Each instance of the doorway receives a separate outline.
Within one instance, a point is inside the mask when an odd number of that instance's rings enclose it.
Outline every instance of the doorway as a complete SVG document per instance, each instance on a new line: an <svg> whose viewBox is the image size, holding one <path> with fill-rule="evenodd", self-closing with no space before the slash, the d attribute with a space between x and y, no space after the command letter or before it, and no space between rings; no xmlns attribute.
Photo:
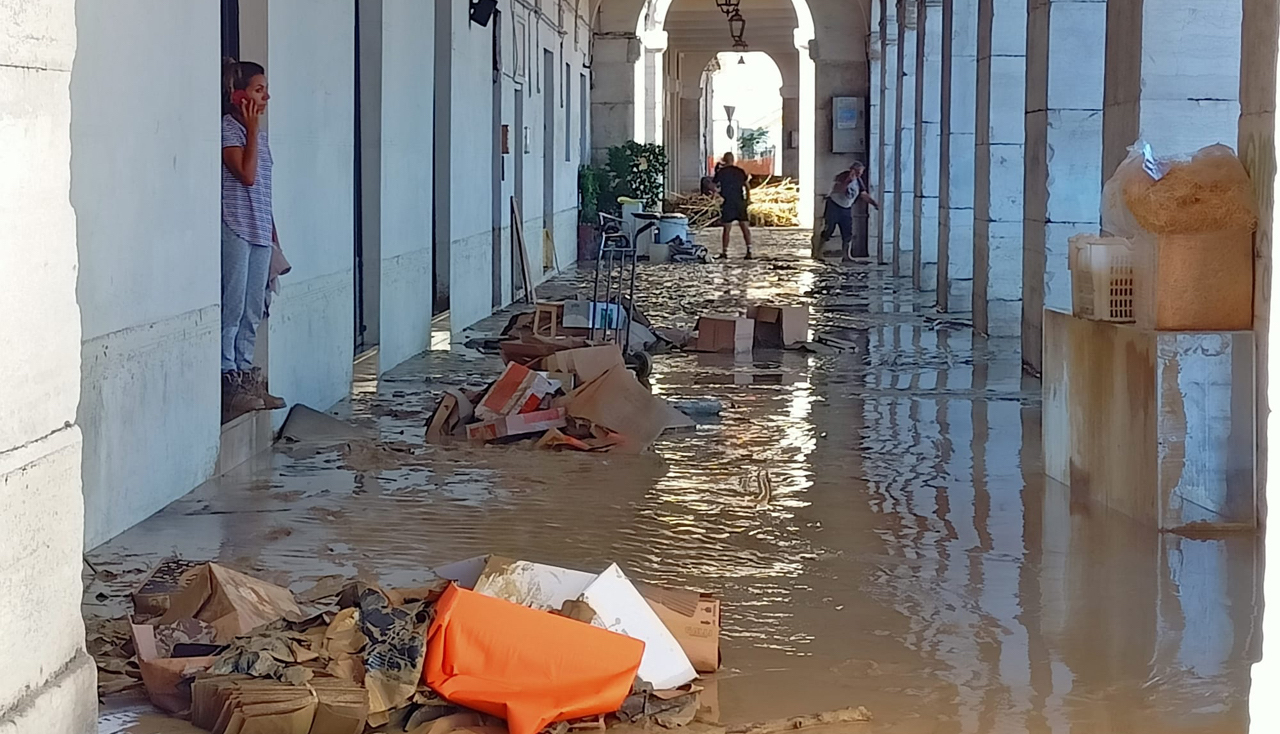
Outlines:
<svg viewBox="0 0 1280 734"><path fill-rule="evenodd" d="M514 172L513 195L520 208L521 220L520 224L522 228L527 217L524 210L525 152L526 133L524 115L526 91L521 87L516 87L514 91L514 124L512 132L508 137L514 160ZM512 247L511 270L513 300L517 292L523 292L523 272L521 266L521 255L514 250L520 243L513 229L511 236ZM528 257L528 246L526 241L525 246L525 256Z"/></svg>
<svg viewBox="0 0 1280 734"><path fill-rule="evenodd" d="M491 255L492 261L491 306L495 311L504 305L505 295L503 284L503 213L504 209L503 192L504 143L506 138L502 121L503 94L502 81L503 76L501 48L501 11L495 11L492 20L492 50L491 127L493 138L491 142L491 217L492 239Z"/></svg>
<svg viewBox="0 0 1280 734"><path fill-rule="evenodd" d="M380 342L381 209L382 4L375 0L352 0L354 4L354 96L353 195L354 296L353 301L355 353L357 357L371 353Z"/></svg>
<svg viewBox="0 0 1280 734"><path fill-rule="evenodd" d="M432 230L433 234L433 348L438 341L435 335L440 330L452 332L449 324L451 261L451 187L450 183L452 130L451 113L453 22L454 2L436 2L435 7L435 89L433 113L434 136Z"/></svg>
<svg viewBox="0 0 1280 734"><path fill-rule="evenodd" d="M542 77L543 110L543 230L539 250L542 254L543 274L555 271L555 209L556 147L555 143L557 135L556 118L557 97L556 88L558 69L554 53L544 48Z"/></svg>

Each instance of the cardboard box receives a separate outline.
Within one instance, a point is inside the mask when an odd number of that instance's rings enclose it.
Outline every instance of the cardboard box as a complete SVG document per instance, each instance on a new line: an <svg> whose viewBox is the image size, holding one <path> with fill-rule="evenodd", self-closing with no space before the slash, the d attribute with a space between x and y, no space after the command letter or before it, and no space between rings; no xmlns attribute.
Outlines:
<svg viewBox="0 0 1280 734"><path fill-rule="evenodd" d="M720 648L719 644L721 611L721 602L712 596L684 590L675 590L644 584L637 583L636 587L676 639L697 672L710 673L717 671L720 665Z"/></svg>
<svg viewBox="0 0 1280 734"><path fill-rule="evenodd" d="M536 410L543 397L554 392L554 388L546 378L524 366L513 362L507 364L502 374L486 393L475 409L475 416L484 421L491 421L514 414Z"/></svg>
<svg viewBox="0 0 1280 734"><path fill-rule="evenodd" d="M190 682L198 674L208 670L217 659L215 655L202 655L190 657L171 657L171 651L163 648L157 638L156 626L148 625L131 625L133 639L140 673L149 698L155 706L170 713L180 713L190 710L192 703Z"/></svg>
<svg viewBox="0 0 1280 734"><path fill-rule="evenodd" d="M625 366L624 359L618 346L611 344L561 351L548 356L544 359L542 365L544 369L550 372L569 373L577 375L579 384L584 384L595 379L615 366Z"/></svg>
<svg viewBox="0 0 1280 734"><path fill-rule="evenodd" d="M207 563L192 573L187 587L171 599L170 609L154 623L164 626L185 619L195 619L211 625L217 632L216 642L222 644L264 625L286 617L294 618L302 614L290 590L249 576L217 564Z"/></svg>
<svg viewBox="0 0 1280 734"><path fill-rule="evenodd" d="M467 425L467 436L470 441L482 443L506 437L546 431L552 428L560 428L566 425L565 409L558 407L549 409L502 416L496 419Z"/></svg>
<svg viewBox="0 0 1280 734"><path fill-rule="evenodd" d="M754 321L754 345L761 348L774 349L782 349L804 343L808 340L809 320L809 310L807 306L785 306L759 305L748 308L747 316Z"/></svg>
<svg viewBox="0 0 1280 734"><path fill-rule="evenodd" d="M726 315L700 316L697 325L698 334L692 350L702 352L724 352L749 353L753 346L755 321L748 318Z"/></svg>

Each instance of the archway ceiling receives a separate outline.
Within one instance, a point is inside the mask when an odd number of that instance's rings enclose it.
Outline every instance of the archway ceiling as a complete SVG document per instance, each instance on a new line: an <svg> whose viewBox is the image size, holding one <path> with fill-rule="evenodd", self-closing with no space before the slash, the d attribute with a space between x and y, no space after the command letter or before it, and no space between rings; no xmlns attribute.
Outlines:
<svg viewBox="0 0 1280 734"><path fill-rule="evenodd" d="M694 51L715 52L732 50L732 41L726 17L717 7L714 0L674 0L666 16L664 28L668 35L668 48L679 51ZM741 0L740 8L746 22L744 38L751 50L770 51L794 49L794 31L798 25L792 0Z"/></svg>

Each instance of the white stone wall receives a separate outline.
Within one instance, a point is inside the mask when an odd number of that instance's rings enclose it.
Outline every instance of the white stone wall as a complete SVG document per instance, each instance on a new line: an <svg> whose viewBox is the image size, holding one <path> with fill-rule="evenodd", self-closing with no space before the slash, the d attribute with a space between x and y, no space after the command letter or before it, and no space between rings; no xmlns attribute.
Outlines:
<svg viewBox="0 0 1280 734"><path fill-rule="evenodd" d="M217 4L135 0L107 4L90 0L74 2L79 41L71 77L71 201L76 209L79 269L78 296L81 307L83 375L78 421L84 432L85 540L90 547L110 538L211 476L219 442L220 163L219 42Z"/></svg>
<svg viewBox="0 0 1280 734"><path fill-rule="evenodd" d="M273 391L290 402L325 409L350 392L354 343L354 96L354 4L343 0L269 0L266 72L273 95L269 116L270 141L274 158L273 207L281 243L293 266L271 308L269 343L269 372ZM273 415L278 423L285 417L282 410Z"/></svg>
<svg viewBox="0 0 1280 734"><path fill-rule="evenodd" d="M80 381L80 314L76 301L76 219L69 198L71 182L70 87L76 43L74 4L71 0L0 0L0 145L0 275L0 346L7 358L8 374L0 393L0 589L0 646L8 652L0 669L0 732L89 734L96 731L96 670L84 650L84 629L80 615L83 506L81 491L81 431L75 423Z"/></svg>
<svg viewBox="0 0 1280 734"><path fill-rule="evenodd" d="M434 31L435 13L432 5L411 0L382 0L381 36L382 110L380 118L380 249L379 364L387 370L429 346L432 309L432 234L434 95L434 42Z"/></svg>
<svg viewBox="0 0 1280 734"><path fill-rule="evenodd" d="M510 197L519 192L526 251L535 280L545 280L557 271L544 268L543 229L552 231L556 264L562 271L577 260L577 171L581 161L582 144L581 89L588 34L574 15L572 4L565 5L563 41L554 3L546 2L541 14L531 13L518 3L500 3L503 20L503 63L500 119L510 128L510 152L504 156L504 178L496 188L490 174L494 140L491 124L493 117L492 29L470 23L467 13L455 8L452 14L450 140L450 326L457 332L490 314L495 304L493 289L494 266L493 209L495 195L501 196L499 287L497 306L511 302L512 280L519 277L511 260ZM551 219L546 219L546 165L552 168L554 199L550 204ZM551 125L545 126L545 93L553 97ZM523 182L516 189L517 156L523 156ZM515 117L516 94L521 96L523 119L518 126ZM547 79L544 53L551 52L554 71ZM544 161L545 137L550 132L552 156ZM565 85L565 63L569 69L569 85ZM518 48L524 50L523 59L517 59Z"/></svg>

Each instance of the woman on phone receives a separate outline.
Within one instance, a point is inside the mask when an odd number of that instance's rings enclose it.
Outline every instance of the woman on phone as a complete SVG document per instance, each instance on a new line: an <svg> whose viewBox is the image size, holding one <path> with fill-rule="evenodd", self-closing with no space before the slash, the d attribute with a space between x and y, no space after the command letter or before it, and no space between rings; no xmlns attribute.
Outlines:
<svg viewBox="0 0 1280 734"><path fill-rule="evenodd" d="M253 364L257 329L263 314L276 235L272 207L272 160L266 132L260 127L269 99L264 67L256 63L230 61L225 65L224 114L222 120L222 212L221 245L222 259L221 356L223 421L253 410L285 408L285 402L269 393L261 372Z"/></svg>

